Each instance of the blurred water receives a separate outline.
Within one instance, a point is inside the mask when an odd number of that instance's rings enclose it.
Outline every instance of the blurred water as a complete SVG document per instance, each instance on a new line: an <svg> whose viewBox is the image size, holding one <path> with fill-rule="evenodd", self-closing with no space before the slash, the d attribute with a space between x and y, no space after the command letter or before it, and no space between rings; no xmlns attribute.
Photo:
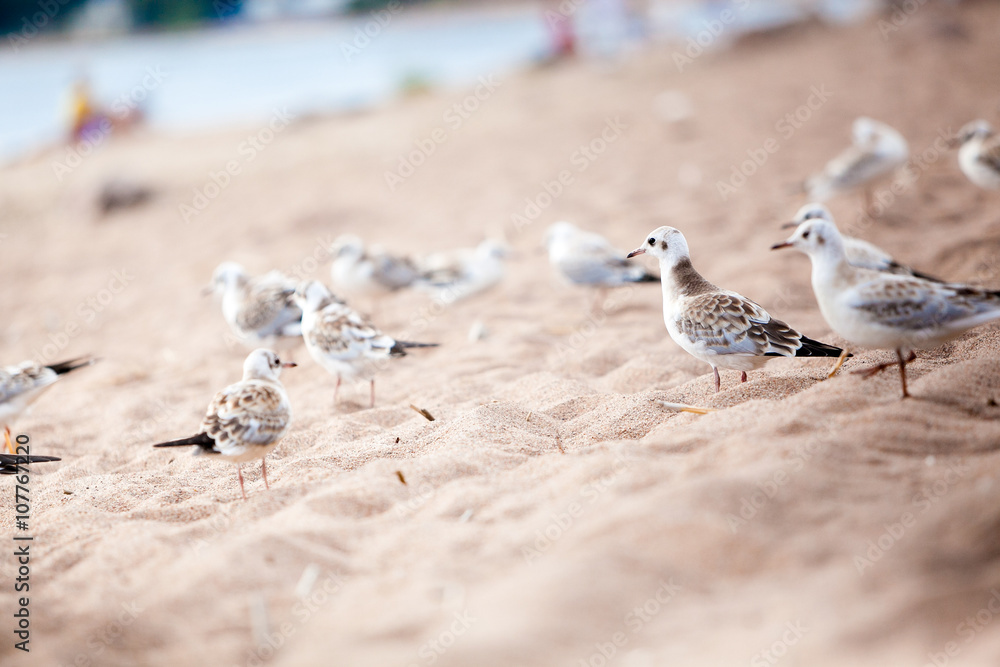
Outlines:
<svg viewBox="0 0 1000 667"><path fill-rule="evenodd" d="M473 83L480 75L499 74L523 66L544 53L548 44L547 29L538 11L523 10L395 15L366 45L356 37L358 29L376 33L370 17L263 25L237 25L189 32L130 36L103 41L30 43L18 50L0 49L0 158L9 158L43 144L60 140L66 133L71 83L85 74L96 101L103 107L114 109L141 99L149 123L155 127L180 130L265 122L278 107L296 114L367 107L396 95L405 79L419 79L435 85L460 86ZM359 49L345 54L345 45Z"/></svg>
<svg viewBox="0 0 1000 667"><path fill-rule="evenodd" d="M62 140L66 133L71 83L86 75L98 105L117 111L140 101L151 126L181 130L267 122L276 109L286 108L295 115L367 107L397 95L406 79L437 86L464 86L484 75L499 74L523 67L546 53L551 43L542 7L509 7L458 11L403 11L378 27L370 16L263 24L231 23L190 32L136 35L97 41L66 41L38 38L14 50L4 41L0 47L0 160L7 160L42 145ZM652 3L648 22L627 14L618 0L587 0L572 15L585 52L613 55L628 44L654 37L677 39L698 35L725 10L732 10L733 18L713 49L743 32L796 21L814 13L843 22L868 11L875 0L666 0ZM357 36L366 29L371 36L367 44ZM543 6L555 10L559 2Z"/></svg>

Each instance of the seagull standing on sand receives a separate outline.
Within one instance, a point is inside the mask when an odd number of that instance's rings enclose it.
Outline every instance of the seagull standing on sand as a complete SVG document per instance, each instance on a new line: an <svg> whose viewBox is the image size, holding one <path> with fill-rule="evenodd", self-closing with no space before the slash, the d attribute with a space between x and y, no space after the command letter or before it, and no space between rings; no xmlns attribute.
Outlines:
<svg viewBox="0 0 1000 667"><path fill-rule="evenodd" d="M194 455L209 455L237 464L239 482L244 501L246 496L241 468L242 463L260 459L265 486L269 488L266 472L266 455L277 446L290 427L291 409L289 399L279 379L282 368L295 367L293 362L283 363L272 350L258 349L250 353L244 363L242 380L227 387L215 395L209 406L198 433L191 437L153 445L159 447L195 446Z"/></svg>
<svg viewBox="0 0 1000 667"><path fill-rule="evenodd" d="M805 222L785 241L774 245L773 249L793 247L808 255L812 263L812 285L823 316L834 331L853 345L895 351L898 361L855 372L870 376L894 365L899 365L903 396L908 397L905 365L916 358L915 350L935 348L980 325L1000 318L1000 293L968 285L933 282L914 276L891 274L853 266L848 262L842 237L833 220L817 219Z"/></svg>
<svg viewBox="0 0 1000 667"><path fill-rule="evenodd" d="M319 281L309 281L301 284L293 296L303 312L303 336L308 352L320 366L337 377L334 400L336 406L342 380L368 380L370 384L370 408L375 406L375 373L392 357L404 356L408 348L433 347L437 345L398 341L380 332L368 319L338 299Z"/></svg>
<svg viewBox="0 0 1000 667"><path fill-rule="evenodd" d="M353 235L342 235L336 239L331 249L333 260L331 267L331 277L334 288L343 293L367 297L377 297L412 285L419 275L417 268L410 259L391 255L380 248L374 246L367 249L361 238Z"/></svg>
<svg viewBox="0 0 1000 667"><path fill-rule="evenodd" d="M846 235L841 235L847 259L852 266L901 275L913 275L936 282L944 282L937 278L917 271L900 263L884 250L867 241ZM808 220L821 219L833 222L832 214L824 205L817 203L811 203L804 206L798 211L792 221L783 225L784 228L797 227Z"/></svg>
<svg viewBox="0 0 1000 667"><path fill-rule="evenodd" d="M960 167L968 179L981 188L995 190L1000 189L1000 137L986 120L977 120L962 126L955 140L961 145L958 159Z"/></svg>
<svg viewBox="0 0 1000 667"><path fill-rule="evenodd" d="M774 357L838 357L842 349L807 338L784 323L771 317L762 307L738 293L721 289L704 279L692 266L687 241L679 230L664 225L649 234L644 244L630 253L628 258L647 253L659 259L662 281L664 321L671 338L688 353L712 366L716 393L720 390L719 368L742 371L741 382L747 382L746 371L758 368Z"/></svg>
<svg viewBox="0 0 1000 667"><path fill-rule="evenodd" d="M415 285L432 293L436 301L450 303L484 291L498 284L504 276L504 263L509 251L506 245L493 239L485 239L475 247L440 252L429 255L420 260L421 277Z"/></svg>
<svg viewBox="0 0 1000 667"><path fill-rule="evenodd" d="M36 401L42 393L64 375L75 370L95 363L95 358L83 357L49 365L42 365L28 360L16 366L0 367L0 423L4 430L4 443L7 451L11 454L15 453L10 437L10 425Z"/></svg>
<svg viewBox="0 0 1000 667"><path fill-rule="evenodd" d="M908 144L901 134L890 126L866 117L858 117L852 125L852 145L827 163L823 171L806 180L805 189L811 201L824 201L838 193L864 188L866 211L872 211L872 188L878 180L889 176L907 161L909 154Z"/></svg>
<svg viewBox="0 0 1000 667"><path fill-rule="evenodd" d="M225 262L217 267L213 274L211 283L204 293L222 292L223 315L236 337L249 347L264 345L272 347L284 339L294 339L301 335L301 311L292 300L296 284L279 271L273 271L253 279L249 277L241 265L234 262Z"/></svg>

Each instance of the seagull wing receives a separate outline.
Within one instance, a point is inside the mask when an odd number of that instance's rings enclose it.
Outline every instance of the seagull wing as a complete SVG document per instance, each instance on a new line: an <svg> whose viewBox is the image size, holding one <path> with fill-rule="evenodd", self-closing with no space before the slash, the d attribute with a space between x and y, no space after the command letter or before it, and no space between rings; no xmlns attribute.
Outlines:
<svg viewBox="0 0 1000 667"><path fill-rule="evenodd" d="M274 443L286 433L291 419L290 407L283 391L273 383L257 380L238 382L219 392L211 402L201 426L201 432L205 433L215 441L214 451L224 454L238 453L237 449L249 444L266 446Z"/></svg>
<svg viewBox="0 0 1000 667"><path fill-rule="evenodd" d="M677 328L694 343L703 343L707 349L721 355L736 354L755 356L793 356L802 345L802 335L784 323L771 317L761 306L734 292L719 291L706 293L685 298L684 306L676 320Z"/></svg>
<svg viewBox="0 0 1000 667"><path fill-rule="evenodd" d="M968 327L979 321L992 319L991 315L1000 316L1000 293L964 285L936 283L910 276L885 275L857 286L849 294L848 305L864 314L873 323L917 333L928 330Z"/></svg>

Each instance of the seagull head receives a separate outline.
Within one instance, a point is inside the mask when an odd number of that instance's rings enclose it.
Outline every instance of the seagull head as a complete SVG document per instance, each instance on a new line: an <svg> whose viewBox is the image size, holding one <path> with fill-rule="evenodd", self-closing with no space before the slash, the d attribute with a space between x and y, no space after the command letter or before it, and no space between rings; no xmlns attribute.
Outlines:
<svg viewBox="0 0 1000 667"><path fill-rule="evenodd" d="M577 227L571 223L566 221L561 221L553 224L548 227L545 234L544 245L548 248L552 248L553 244L565 239L571 238L579 231Z"/></svg>
<svg viewBox="0 0 1000 667"><path fill-rule="evenodd" d="M505 259L510 253L510 248L503 242L495 239L487 238L480 242L476 247L476 256L481 259Z"/></svg>
<svg viewBox="0 0 1000 667"><path fill-rule="evenodd" d="M221 291L226 291L244 286L248 282L248 277L244 268L239 263L228 261L222 263L214 270L210 284L203 290L203 294L209 294Z"/></svg>
<svg viewBox="0 0 1000 667"><path fill-rule="evenodd" d="M794 228L809 220L820 219L832 222L833 220L832 214L826 206L820 203L810 203L801 207L796 213L792 221L782 224L782 228Z"/></svg>
<svg viewBox="0 0 1000 667"><path fill-rule="evenodd" d="M788 239L772 246L772 250L792 247L808 255L812 260L823 259L829 259L836 260L844 255L843 242L839 231L833 220L827 217L818 217L802 221Z"/></svg>
<svg viewBox="0 0 1000 667"><path fill-rule="evenodd" d="M324 284L315 280L311 280L300 283L296 289L292 297L297 306L304 312L314 312L320 310L332 302L340 302Z"/></svg>
<svg viewBox="0 0 1000 667"><path fill-rule="evenodd" d="M959 130L953 141L953 145L962 145L974 139L984 139L988 138L994 134L993 128L987 121L980 119L968 123Z"/></svg>
<svg viewBox="0 0 1000 667"><path fill-rule="evenodd" d="M243 374L243 380L258 379L278 381L282 368L289 368L297 366L294 362L282 362L278 355L269 349L259 348L250 353L244 363Z"/></svg>
<svg viewBox="0 0 1000 667"><path fill-rule="evenodd" d="M672 267L681 260L690 258L689 249L685 238L679 230L666 226L662 226L650 233L641 246L629 253L626 258L630 258L643 254L651 255L660 261L661 266Z"/></svg>

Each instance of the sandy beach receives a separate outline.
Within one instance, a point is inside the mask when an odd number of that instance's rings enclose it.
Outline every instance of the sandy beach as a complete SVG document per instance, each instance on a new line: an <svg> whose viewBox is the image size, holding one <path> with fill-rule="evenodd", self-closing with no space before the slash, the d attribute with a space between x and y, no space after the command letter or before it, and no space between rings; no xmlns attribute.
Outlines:
<svg viewBox="0 0 1000 667"><path fill-rule="evenodd" d="M818 312L804 255L768 251L804 198L795 187L847 144L852 120L862 114L890 123L910 140L913 177L898 194L882 190L883 214L870 222L859 218L860 197L842 196L829 203L840 225L928 274L1000 288L999 196L976 189L934 142L976 117L999 121L1000 4L974 1L950 10L928 3L888 34L872 19L846 27L805 24L701 54L677 71L682 45L657 45L613 65L576 60L526 73L489 75L476 87L413 95L371 112L294 119L278 108L270 124L181 137L141 130L113 139L65 173L66 148L0 169L0 233L4 364L96 354L103 360L54 386L16 426L36 452L63 458L31 469L30 654L14 649L11 631L19 593L0 587L0 661L4 665L274 665L630 667L744 665L997 665L1000 656L1000 328L985 326L909 365L912 399L901 400L895 370L867 380L849 372L891 358L888 352L860 351L828 382L828 360L777 359L740 384L737 372L723 372L721 393L713 394L710 370L667 338L657 284L612 291L603 310L590 313L591 293L559 282L541 249L546 226L563 219L603 234L627 252L660 224L684 231L696 266L708 280L743 293L812 338L842 345ZM504 282L492 291L443 308L417 292L395 293L377 305L377 323L390 336L441 344L394 361L377 379L377 407L369 410L367 384L346 385L334 410L334 380L299 347L283 378L294 408L293 429L268 459L269 492L256 464L243 466L249 500L242 501L233 466L150 445L193 434L213 393L237 379L247 350L232 340L216 302L200 294L218 263L231 258L255 274L274 269L329 282L328 245L348 231L404 254L422 254L503 235L513 250ZM144 184L155 192L145 205L98 216L94 204L102 184L118 178ZM3 581L14 581L14 479L0 478ZM677 94L690 100L694 115L678 124L664 118ZM671 412L661 400L719 409L705 416Z"/></svg>

